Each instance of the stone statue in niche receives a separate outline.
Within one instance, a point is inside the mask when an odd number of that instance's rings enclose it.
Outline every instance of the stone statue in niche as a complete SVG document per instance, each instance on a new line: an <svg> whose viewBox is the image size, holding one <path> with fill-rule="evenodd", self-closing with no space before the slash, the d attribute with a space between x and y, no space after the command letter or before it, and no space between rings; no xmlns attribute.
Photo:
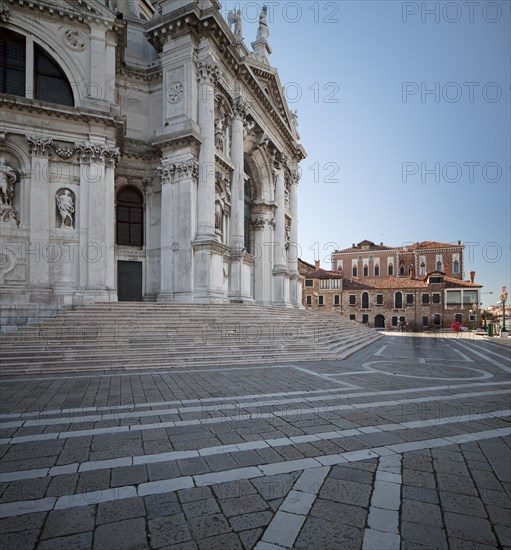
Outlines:
<svg viewBox="0 0 511 550"><path fill-rule="evenodd" d="M216 148L223 153L225 145L225 130L223 118L219 118L215 125L215 140Z"/></svg>
<svg viewBox="0 0 511 550"><path fill-rule="evenodd" d="M223 227L223 220L225 201L225 193L221 192L223 193L218 193L216 198L215 205L215 228L218 232L222 233Z"/></svg>
<svg viewBox="0 0 511 550"><path fill-rule="evenodd" d="M14 186L18 177L17 171L7 164L4 157L0 157L0 220L6 222L14 222L19 225L17 213L14 207Z"/></svg>
<svg viewBox="0 0 511 550"><path fill-rule="evenodd" d="M73 197L71 193L68 189L64 189L62 193L59 192L56 196L56 202L57 206L61 219L61 228L74 228L74 219L75 207Z"/></svg>
<svg viewBox="0 0 511 550"><path fill-rule="evenodd" d="M5 163L5 158L0 156L0 205L12 206L12 203L14 195L14 183L16 182L17 176L16 171L12 167Z"/></svg>

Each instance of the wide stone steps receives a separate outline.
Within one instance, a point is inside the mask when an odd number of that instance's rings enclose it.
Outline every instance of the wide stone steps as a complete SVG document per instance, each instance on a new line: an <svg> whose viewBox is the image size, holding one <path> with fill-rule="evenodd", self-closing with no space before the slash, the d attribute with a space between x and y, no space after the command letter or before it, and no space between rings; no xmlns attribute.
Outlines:
<svg viewBox="0 0 511 550"><path fill-rule="evenodd" d="M27 327L23 330L3 336L0 374L65 372L72 371L102 371L193 366L210 366L304 361L343 358L374 341L380 334L343 318L338 314L288 310L252 305L124 304L120 303L88 306L59 315L44 323Z"/></svg>

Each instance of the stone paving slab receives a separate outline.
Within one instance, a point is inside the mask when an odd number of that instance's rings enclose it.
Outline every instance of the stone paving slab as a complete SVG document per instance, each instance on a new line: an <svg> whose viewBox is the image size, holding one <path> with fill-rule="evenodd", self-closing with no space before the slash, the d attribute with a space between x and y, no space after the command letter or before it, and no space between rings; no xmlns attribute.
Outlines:
<svg viewBox="0 0 511 550"><path fill-rule="evenodd" d="M0 544L2 548L31 549L216 549L353 549L375 550L440 548L459 549L511 548L511 406L505 354L497 357L491 344L465 341L388 336L345 360L244 368L180 369L151 373L106 373L98 375L15 377L2 381L2 406L0 412Z"/></svg>

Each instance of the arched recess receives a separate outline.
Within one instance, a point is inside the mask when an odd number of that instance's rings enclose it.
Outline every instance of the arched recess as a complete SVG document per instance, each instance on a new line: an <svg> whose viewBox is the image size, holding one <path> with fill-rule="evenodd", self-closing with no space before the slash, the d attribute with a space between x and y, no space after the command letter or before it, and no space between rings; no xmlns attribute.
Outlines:
<svg viewBox="0 0 511 550"><path fill-rule="evenodd" d="M403 307L403 293L400 291L399 291L395 293L394 298L394 308L397 309L402 309Z"/></svg>
<svg viewBox="0 0 511 550"><path fill-rule="evenodd" d="M362 309L368 309L369 307L369 293L367 292L363 292L361 296L361 305Z"/></svg>

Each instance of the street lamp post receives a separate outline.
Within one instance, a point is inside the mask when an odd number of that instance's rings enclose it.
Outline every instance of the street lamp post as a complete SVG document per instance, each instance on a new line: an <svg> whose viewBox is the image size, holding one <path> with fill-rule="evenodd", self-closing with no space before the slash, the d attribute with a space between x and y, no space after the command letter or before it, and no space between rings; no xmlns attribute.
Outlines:
<svg viewBox="0 0 511 550"><path fill-rule="evenodd" d="M502 319L502 328L501 332L507 332L506 326L505 323L505 304L507 300L508 297L507 288L508 287L504 286L502 288L502 294L500 295L500 299L502 303L503 312Z"/></svg>

